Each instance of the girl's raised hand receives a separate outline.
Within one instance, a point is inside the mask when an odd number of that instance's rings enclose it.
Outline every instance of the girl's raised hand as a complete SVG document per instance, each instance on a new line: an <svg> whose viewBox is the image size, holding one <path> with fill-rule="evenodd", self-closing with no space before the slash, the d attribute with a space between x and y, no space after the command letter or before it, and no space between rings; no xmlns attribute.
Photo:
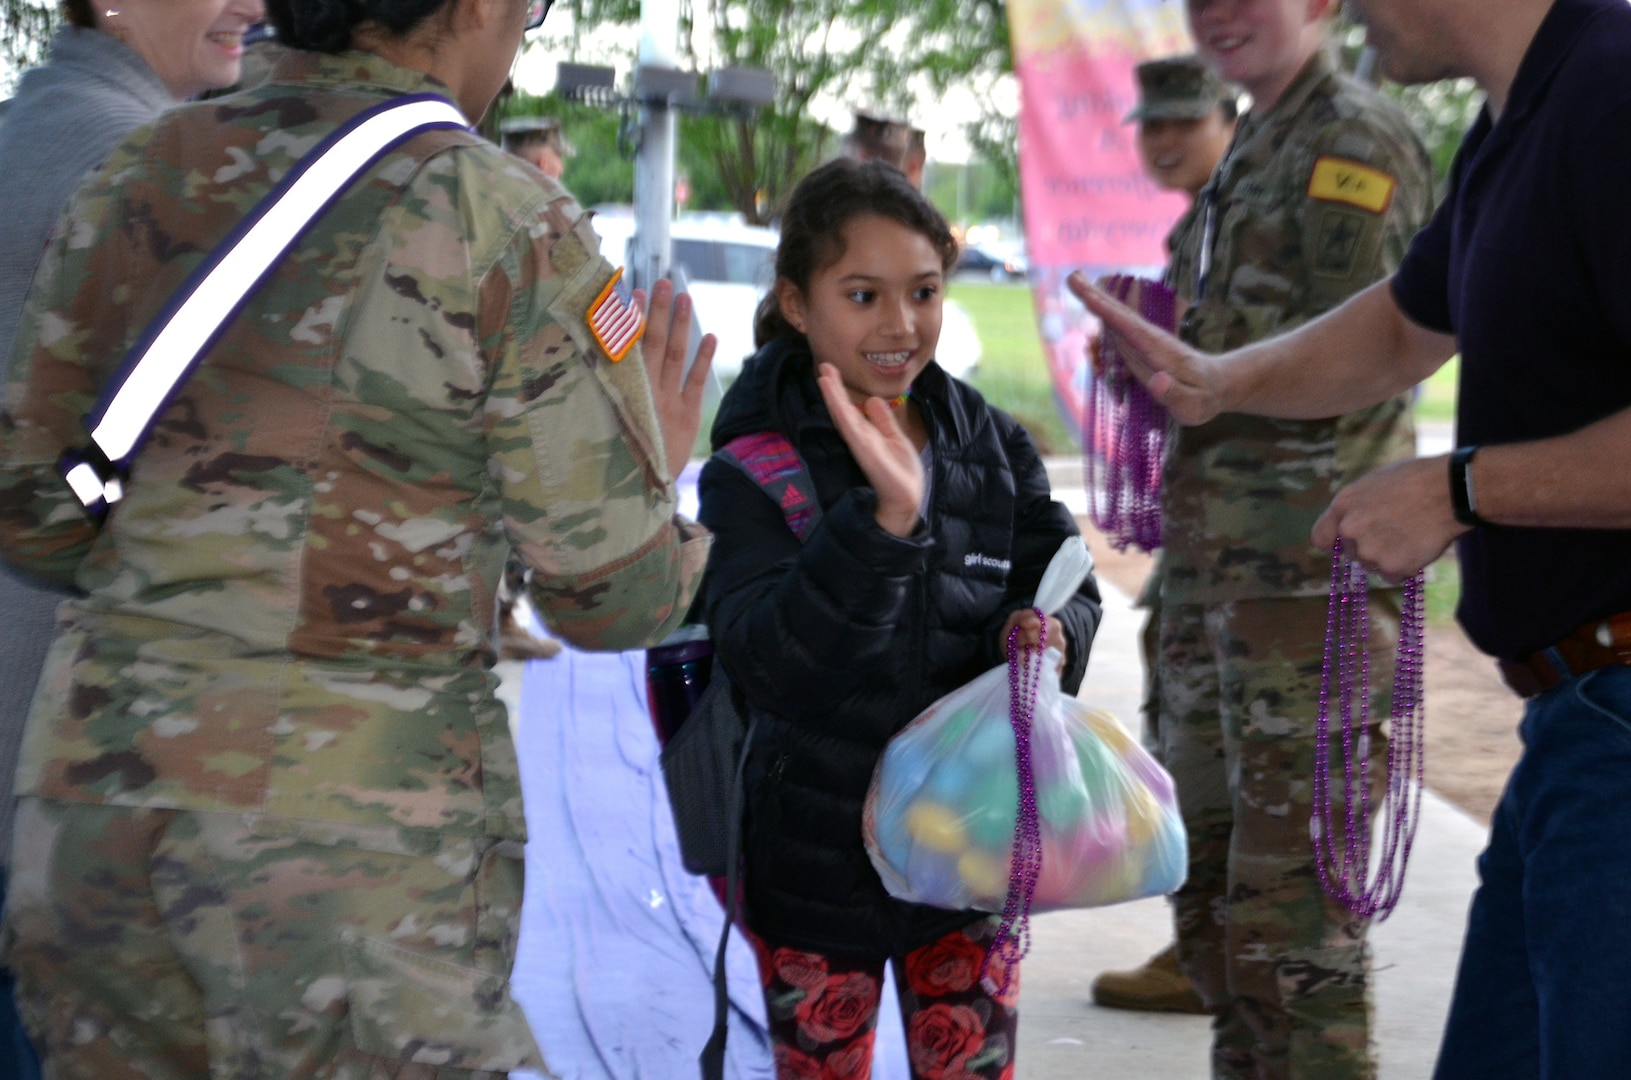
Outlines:
<svg viewBox="0 0 1631 1080"><path fill-rule="evenodd" d="M911 534L916 528L924 489L924 477L918 452L902 429L887 402L875 397L867 399L864 411L852 402L836 368L823 362L820 366L818 381L822 395L839 432L877 494L878 503L875 517L879 525L891 534L903 537Z"/></svg>

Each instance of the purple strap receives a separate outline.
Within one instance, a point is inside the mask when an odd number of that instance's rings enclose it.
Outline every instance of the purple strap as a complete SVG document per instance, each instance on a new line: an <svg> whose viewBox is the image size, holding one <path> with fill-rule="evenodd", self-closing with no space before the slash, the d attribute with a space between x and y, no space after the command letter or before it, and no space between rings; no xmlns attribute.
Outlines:
<svg viewBox="0 0 1631 1080"><path fill-rule="evenodd" d="M785 436L772 430L736 437L717 452L721 458L747 474L780 508L789 527L802 542L822 518L813 480L797 452Z"/></svg>
<svg viewBox="0 0 1631 1080"><path fill-rule="evenodd" d="M1015 739L1015 752L1019 796L1008 890L1000 924L980 968L979 979L989 992L998 995L1006 992L1020 960L1027 954L1030 944L1028 917L1043 858L1031 748L1031 732L1035 717L1038 686L1047 642L1047 618L1040 609L1033 609L1043 623L1038 645L1018 646L1019 626L1012 628L1007 639L1010 692L1010 718ZM1000 987L987 974L993 956L1000 956L1005 963Z"/></svg>
<svg viewBox="0 0 1631 1080"><path fill-rule="evenodd" d="M1420 571L1405 583L1393 688L1382 843L1373 880L1371 865L1371 805L1369 789L1369 746L1368 587L1364 568L1347 558L1340 538L1334 550L1322 679L1316 721L1311 832L1318 875L1326 893L1359 916L1385 920L1398 902L1419 818L1424 772L1424 575ZM1341 848L1337 849L1338 813L1332 795L1331 697L1334 679L1339 710L1342 781Z"/></svg>
<svg viewBox="0 0 1631 1080"><path fill-rule="evenodd" d="M1083 427L1084 464L1092 520L1119 551L1133 544L1146 551L1154 551L1161 545L1161 478L1169 416L1128 369L1112 334L1101 337L1101 369L1092 379ZM1176 329L1176 295L1161 282L1141 280L1139 312L1148 321L1164 330ZM1105 285L1118 300L1126 300L1138 278L1115 274Z"/></svg>

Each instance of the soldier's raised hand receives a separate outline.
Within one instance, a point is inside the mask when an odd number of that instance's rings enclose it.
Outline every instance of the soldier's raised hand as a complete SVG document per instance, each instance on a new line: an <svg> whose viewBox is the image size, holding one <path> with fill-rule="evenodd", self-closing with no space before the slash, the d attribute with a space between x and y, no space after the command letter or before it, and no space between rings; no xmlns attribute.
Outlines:
<svg viewBox="0 0 1631 1080"><path fill-rule="evenodd" d="M1077 271L1067 278L1068 287L1104 325L1104 333L1115 335L1118 353L1155 398L1181 423L1192 425L1203 423L1227 410L1225 393L1229 389L1226 369L1215 358L1190 347L1176 337L1153 326Z"/></svg>
<svg viewBox="0 0 1631 1080"><path fill-rule="evenodd" d="M646 327L642 343L644 359L662 436L670 477L678 477L688 461L700 429L704 390L717 342L713 334L704 335L689 373L685 369L692 314L691 300L684 292L675 296L673 283L665 278L654 284L648 306L643 291L635 291L635 304L646 310Z"/></svg>

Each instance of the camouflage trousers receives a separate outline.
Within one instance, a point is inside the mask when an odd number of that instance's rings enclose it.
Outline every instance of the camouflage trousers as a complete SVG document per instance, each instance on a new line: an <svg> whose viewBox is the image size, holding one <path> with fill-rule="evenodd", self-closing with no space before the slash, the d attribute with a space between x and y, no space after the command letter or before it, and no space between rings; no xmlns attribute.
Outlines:
<svg viewBox="0 0 1631 1080"><path fill-rule="evenodd" d="M1244 600L1210 605L1169 605L1162 609L1160 643L1160 756L1176 783L1190 844L1189 880L1174 898L1180 964L1214 1016L1213 1073L1214 1080L1368 1080L1376 1075L1370 1039L1368 924L1325 895L1317 879L1310 830L1315 725L1326 623L1325 597ZM1398 592L1371 594L1372 718L1386 716L1398 622ZM1373 776L1380 778L1387 748L1379 723L1372 726Z"/></svg>
<svg viewBox="0 0 1631 1080"><path fill-rule="evenodd" d="M519 844L398 830L360 832L316 823L274 825L242 815L112 807L23 798L18 805L6 929L7 958L17 974L19 1005L50 1080L267 1080L304 1077L338 1080L489 1080L542 1064L525 1019L507 991L518 931L523 872Z"/></svg>

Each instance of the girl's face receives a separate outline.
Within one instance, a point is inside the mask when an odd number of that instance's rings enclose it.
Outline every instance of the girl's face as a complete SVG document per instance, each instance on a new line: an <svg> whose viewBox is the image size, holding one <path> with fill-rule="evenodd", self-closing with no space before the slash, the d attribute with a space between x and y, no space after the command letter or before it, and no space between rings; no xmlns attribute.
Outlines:
<svg viewBox="0 0 1631 1080"><path fill-rule="evenodd" d="M1141 121L1138 127L1137 146L1146 172L1157 185L1165 189L1185 192L1194 198L1206 183L1226 149L1234 131L1234 122L1225 119L1222 108L1216 108L1201 119L1158 119Z"/></svg>
<svg viewBox="0 0 1631 1080"><path fill-rule="evenodd" d="M843 255L835 262L813 274L804 293L784 277L775 285L782 312L792 326L807 337L816 364L830 363L837 369L853 400L860 403L873 396L889 399L904 393L933 357L941 330L944 271L940 253L926 235L886 217L869 214L852 219L842 230Z"/></svg>
<svg viewBox="0 0 1631 1080"><path fill-rule="evenodd" d="M114 0L99 21L100 26L137 52L178 100L186 100L206 90L229 87L240 79L244 32L264 18L263 0Z"/></svg>
<svg viewBox="0 0 1631 1080"><path fill-rule="evenodd" d="M1323 39L1324 19L1330 0L1187 0L1190 27L1201 59L1225 81L1237 83L1253 95L1253 108L1267 109L1275 104L1319 48Z"/></svg>

